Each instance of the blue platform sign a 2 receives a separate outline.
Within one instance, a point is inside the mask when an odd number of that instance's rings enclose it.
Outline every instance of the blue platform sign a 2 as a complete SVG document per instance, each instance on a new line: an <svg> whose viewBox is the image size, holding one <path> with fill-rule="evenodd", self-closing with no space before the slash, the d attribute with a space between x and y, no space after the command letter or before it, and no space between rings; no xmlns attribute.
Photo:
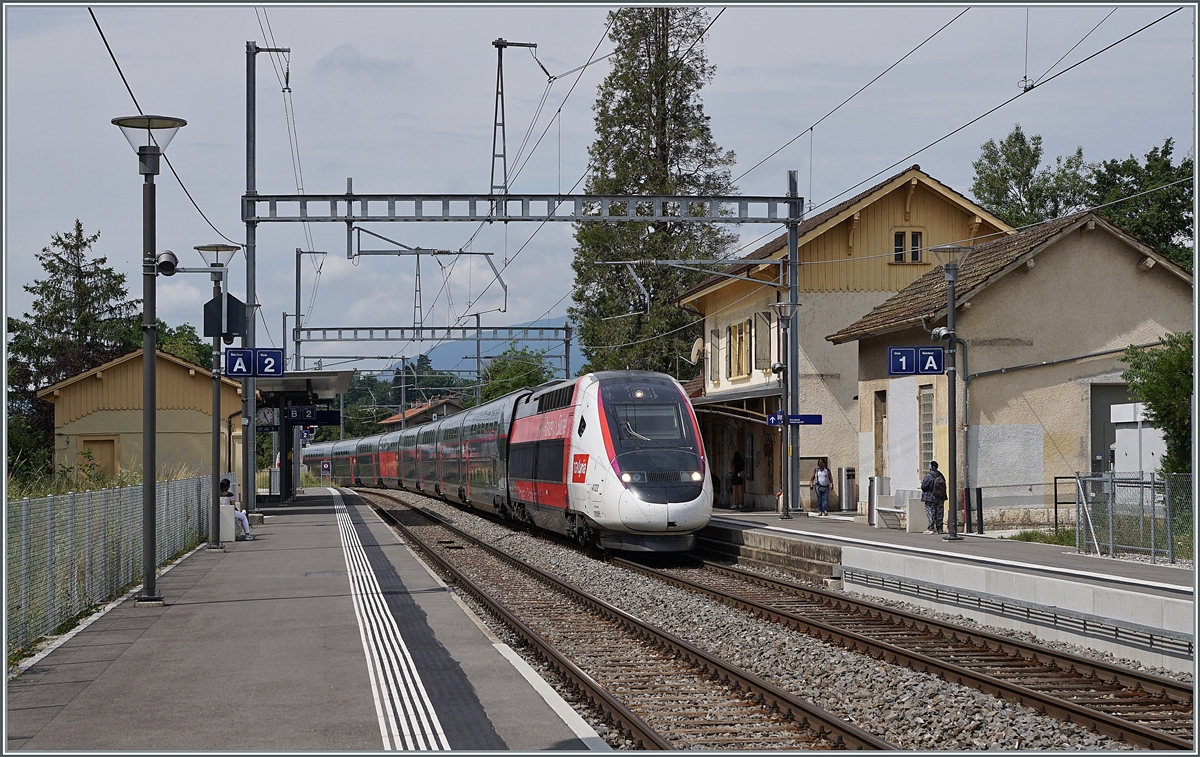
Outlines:
<svg viewBox="0 0 1200 757"><path fill-rule="evenodd" d="M259 377L283 377L284 371L283 350L278 348L255 348L255 375Z"/></svg>
<svg viewBox="0 0 1200 757"><path fill-rule="evenodd" d="M945 373L944 348L940 346L933 347L925 347L917 349L917 374L942 374Z"/></svg>
<svg viewBox="0 0 1200 757"><path fill-rule="evenodd" d="M888 375L910 375L917 373L917 347L888 347Z"/></svg>
<svg viewBox="0 0 1200 757"><path fill-rule="evenodd" d="M255 367L253 349L229 348L225 350L225 375L229 377L253 377Z"/></svg>

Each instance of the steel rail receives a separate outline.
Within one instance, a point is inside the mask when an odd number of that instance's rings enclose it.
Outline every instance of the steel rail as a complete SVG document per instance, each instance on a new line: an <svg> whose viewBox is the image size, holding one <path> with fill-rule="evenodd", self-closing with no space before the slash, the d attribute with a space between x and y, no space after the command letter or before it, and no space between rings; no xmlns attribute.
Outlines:
<svg viewBox="0 0 1200 757"><path fill-rule="evenodd" d="M977 646L984 646L1064 669L1129 688L1139 688L1146 692L1160 694L1180 703L1190 704L1194 698L1194 685L1146 672L1140 672L1118 665L976 629L953 625L901 610L854 599L816 587L800 585L759 575L746 570L705 560L704 564L707 569L758 582L784 591L806 593L855 612L885 613L919 629L951 635Z"/></svg>
<svg viewBox="0 0 1200 757"><path fill-rule="evenodd" d="M1013 683L978 673L972 670L817 620L807 618L763 604L754 600L670 575L622 558L612 557L614 564L727 603L732 602L742 609L817 637L895 664L976 689L1000 698L1015 700L1025 706L1120 740L1149 749L1193 750L1192 742ZM807 593L833 601L848 609L859 607L868 613L890 615L929 630L960 638L974 637L999 641L1000 637L933 621L926 618L865 603L857 603L818 589L800 586L705 561L705 567L794 593ZM1038 648L1038 661L1057 656L1063 659L1076 657ZM1005 638L1003 646L1018 652L1022 645ZM1086 663L1085 667L1104 667L1095 661L1077 658Z"/></svg>
<svg viewBox="0 0 1200 757"><path fill-rule="evenodd" d="M580 604L684 659L702 671L734 683L755 695L758 700L825 736L829 736L847 748L860 749L894 750L895 746L858 728L758 677L714 657L685 641L640 620L626 612L552 575L476 538L433 514L411 506L396 497L371 490L371 494L404 505L472 544L534 576L573 598ZM384 508L371 506L389 522L395 524L404 534L459 580L463 580L473 596L487 593L474 585L426 545ZM601 689L605 704L612 702L628 713L629 722L636 722L648 732L643 738L662 749L675 747L658 745L649 734L661 738L647 725ZM562 658L533 631L513 617L512 621L524 628L523 637L537 638L536 647L551 654L553 660ZM578 684L595 685L587 675L566 660L564 661L579 674L568 676ZM489 607L496 609L510 626L516 628L508 619L509 615L496 600L479 598Z"/></svg>

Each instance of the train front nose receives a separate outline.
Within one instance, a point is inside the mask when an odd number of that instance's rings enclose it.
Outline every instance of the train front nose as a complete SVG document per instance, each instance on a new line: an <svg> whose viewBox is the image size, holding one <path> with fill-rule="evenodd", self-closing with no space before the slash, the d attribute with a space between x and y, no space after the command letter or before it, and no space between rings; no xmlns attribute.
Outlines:
<svg viewBox="0 0 1200 757"><path fill-rule="evenodd" d="M697 487L699 494L685 501L650 501L642 496L643 492L633 488L623 491L618 504L618 510L622 525L633 531L675 532L684 533L700 529L708 524L711 514L711 495L702 487Z"/></svg>

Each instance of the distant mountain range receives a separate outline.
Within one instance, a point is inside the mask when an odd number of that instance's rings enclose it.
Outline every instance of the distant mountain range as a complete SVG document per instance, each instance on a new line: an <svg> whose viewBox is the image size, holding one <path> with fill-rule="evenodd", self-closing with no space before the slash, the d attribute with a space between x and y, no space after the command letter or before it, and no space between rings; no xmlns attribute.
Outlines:
<svg viewBox="0 0 1200 757"><path fill-rule="evenodd" d="M473 339L466 341L447 342L420 354L428 354L434 370L475 370L476 345ZM517 347L532 350L546 350L549 361L558 371L557 376L562 377L563 342L535 341L516 341ZM545 320L513 324L507 324L502 328L561 328L566 322L564 318ZM570 356L570 374L574 376L585 361L573 328L573 332ZM508 343L484 341L479 345L486 366L488 356L500 354L508 348ZM399 371L402 364L398 361L391 366ZM499 326L483 326L484 331Z"/></svg>

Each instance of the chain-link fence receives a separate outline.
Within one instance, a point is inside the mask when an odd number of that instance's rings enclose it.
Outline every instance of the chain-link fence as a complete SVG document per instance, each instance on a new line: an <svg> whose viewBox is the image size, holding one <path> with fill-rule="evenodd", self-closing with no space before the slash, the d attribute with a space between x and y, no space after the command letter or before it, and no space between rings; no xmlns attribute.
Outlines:
<svg viewBox="0 0 1200 757"><path fill-rule="evenodd" d="M1172 474L1164 477L1147 474L1145 478L1111 473L1089 477L1077 474L1076 529L1077 548L1082 551L1114 556L1118 553L1144 553L1154 562L1161 560L1173 563L1180 559L1192 559L1194 539L1192 487L1192 474Z"/></svg>
<svg viewBox="0 0 1200 757"><path fill-rule="evenodd" d="M7 648L10 653L20 650L142 580L142 486L137 486L10 501L7 505ZM159 565L198 544L208 536L212 498L211 477L157 482L156 559Z"/></svg>

